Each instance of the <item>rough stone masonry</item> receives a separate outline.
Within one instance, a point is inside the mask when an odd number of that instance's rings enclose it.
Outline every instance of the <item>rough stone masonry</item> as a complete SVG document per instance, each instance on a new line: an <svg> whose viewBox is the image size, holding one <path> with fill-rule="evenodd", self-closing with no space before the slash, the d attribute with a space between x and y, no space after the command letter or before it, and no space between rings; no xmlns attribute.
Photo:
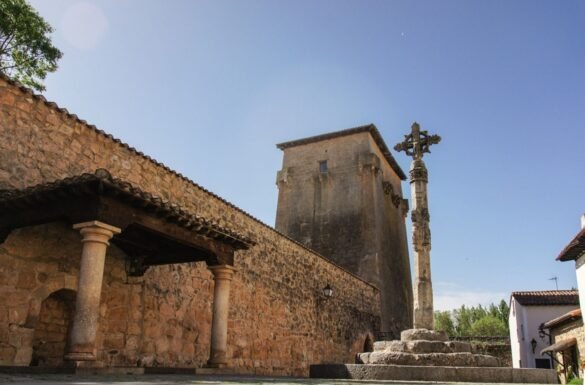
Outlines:
<svg viewBox="0 0 585 385"><path fill-rule="evenodd" d="M277 176L279 192L276 226L278 230L326 256L341 266L377 286L381 291L381 330L386 337L397 338L402 330L412 328L412 289L405 223L408 206L407 200L403 199L401 182L406 178L374 125L368 125L292 141L277 145L283 152L283 165Z"/></svg>
<svg viewBox="0 0 585 385"><path fill-rule="evenodd" d="M0 75L0 198L7 202L18 196L30 197L22 205L33 203L45 217L44 223L24 225L2 234L0 246L0 365L60 365L67 353L88 353L68 356L98 367L201 367L210 362L213 344L217 344L220 362L225 358L235 373L307 376L310 363L351 362L380 327L380 293L376 287L303 245L285 236L190 180L5 77ZM86 193L83 189L71 190L64 181L68 178L101 178L103 186L119 181L117 196L99 198L129 210L140 210L145 219L165 223L175 236L189 232L203 244L216 245L218 240L210 237L214 229L236 234L254 241L249 248L236 251L228 262L234 267L232 281L216 277L207 263L218 256L207 249L201 251L206 261L189 262L180 243L168 240L169 250L157 256L157 263L133 269L135 260L130 258L132 236L145 230L139 226L116 226L109 241L102 240L105 250L100 292L91 290L80 296L80 277L88 278L84 272L84 234L72 226L83 222L56 217L47 222L52 210L65 209L51 205L52 199ZM69 344L73 323L82 321L78 303L89 315L87 327L74 331L77 348ZM155 232L152 237L141 237L135 246L141 247L156 238L159 246L167 242ZM224 285L230 284L229 301L216 302L218 297L226 300L227 289L214 289L220 279ZM328 283L334 290L334 296L325 300L321 290ZM121 218L122 213L112 209L112 218ZM49 200L42 200L48 190L54 191ZM213 316L227 310L227 319ZM214 325L228 334L213 333ZM104 247L98 249L101 258Z"/></svg>

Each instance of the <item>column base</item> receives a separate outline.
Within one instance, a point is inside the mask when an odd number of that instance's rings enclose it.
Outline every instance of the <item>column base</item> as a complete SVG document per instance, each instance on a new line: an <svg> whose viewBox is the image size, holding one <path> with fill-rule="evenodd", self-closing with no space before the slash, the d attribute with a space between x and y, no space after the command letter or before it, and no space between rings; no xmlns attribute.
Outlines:
<svg viewBox="0 0 585 385"><path fill-rule="evenodd" d="M195 370L195 374L198 375L230 375L235 373L235 372L234 368L225 366L223 367L210 367L206 365L202 368L196 368Z"/></svg>
<svg viewBox="0 0 585 385"><path fill-rule="evenodd" d="M71 352L64 355L64 361L74 362L79 361L96 361L97 357L93 353L87 352Z"/></svg>
<svg viewBox="0 0 585 385"><path fill-rule="evenodd" d="M202 367L206 368L215 369L222 368L226 368L228 367L228 363L226 362L209 362L209 361Z"/></svg>

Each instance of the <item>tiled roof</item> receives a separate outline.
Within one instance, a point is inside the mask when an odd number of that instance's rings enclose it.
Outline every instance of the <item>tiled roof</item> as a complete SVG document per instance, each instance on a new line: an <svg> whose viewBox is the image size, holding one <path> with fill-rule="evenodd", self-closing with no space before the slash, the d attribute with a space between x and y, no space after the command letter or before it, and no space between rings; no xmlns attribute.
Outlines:
<svg viewBox="0 0 585 385"><path fill-rule="evenodd" d="M161 168L167 172L181 179L197 189L239 212L260 225L284 238L318 257L348 274L374 288L378 289L376 286L353 273L303 244L295 240L280 232L273 227L266 224L252 215L228 201L201 186L192 180L162 163L136 149L110 134L109 134L75 115L71 113L66 109L61 107L56 103L48 100L42 95L38 94L9 77L0 70L0 79L2 79L22 92L43 103L51 109L60 113L77 122L82 124L87 128L112 141L124 148Z"/></svg>
<svg viewBox="0 0 585 385"><path fill-rule="evenodd" d="M178 205L165 200L158 196L141 190L130 183L114 177L105 169L98 169L94 174L87 173L48 183L40 184L23 189L5 190L0 190L0 213L6 213L17 209L28 202L49 201L53 198L60 198L64 195L74 195L86 194L91 191L97 191L99 195L116 196L143 210L155 212L157 216L164 217L166 221L173 222L196 233L225 242L233 244L240 248L246 248L256 243L244 235L232 230L228 229L190 212Z"/></svg>
<svg viewBox="0 0 585 385"><path fill-rule="evenodd" d="M392 155L376 126L372 124L365 125L356 127L334 132L319 135L276 144L277 148L282 150L293 147L335 138L350 135L366 132L369 132L378 146L391 167L402 180L406 180L406 176Z"/></svg>
<svg viewBox="0 0 585 385"><path fill-rule="evenodd" d="M585 253L585 228L583 228L565 248L561 252L557 257L556 260L561 261L575 260Z"/></svg>
<svg viewBox="0 0 585 385"><path fill-rule="evenodd" d="M579 306L579 298L578 291L574 290L552 290L548 291L520 291L511 293L511 298L515 298L521 305L528 306L537 306L560 305L572 305Z"/></svg>
<svg viewBox="0 0 585 385"><path fill-rule="evenodd" d="M549 352L561 352L570 348L576 345L578 340L574 337L573 337L558 342L545 348L541 350L540 354L542 355Z"/></svg>
<svg viewBox="0 0 585 385"><path fill-rule="evenodd" d="M558 327L570 322L577 320L582 318L582 314L580 309L576 309L562 315L558 317L548 321L543 324L543 327L548 329Z"/></svg>

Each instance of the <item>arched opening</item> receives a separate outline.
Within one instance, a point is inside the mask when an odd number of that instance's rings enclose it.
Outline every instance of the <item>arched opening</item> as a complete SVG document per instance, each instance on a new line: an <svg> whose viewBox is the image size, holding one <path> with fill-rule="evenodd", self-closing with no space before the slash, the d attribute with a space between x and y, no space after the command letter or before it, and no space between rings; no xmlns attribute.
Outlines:
<svg viewBox="0 0 585 385"><path fill-rule="evenodd" d="M373 352L374 348L373 344L373 340L370 335L367 335L365 340L364 345L363 352Z"/></svg>
<svg viewBox="0 0 585 385"><path fill-rule="evenodd" d="M75 302L76 292L68 289L62 289L52 293L42 302L40 311L33 338L33 351L30 366L58 366L63 364L63 358L66 350L71 323L75 306Z"/></svg>

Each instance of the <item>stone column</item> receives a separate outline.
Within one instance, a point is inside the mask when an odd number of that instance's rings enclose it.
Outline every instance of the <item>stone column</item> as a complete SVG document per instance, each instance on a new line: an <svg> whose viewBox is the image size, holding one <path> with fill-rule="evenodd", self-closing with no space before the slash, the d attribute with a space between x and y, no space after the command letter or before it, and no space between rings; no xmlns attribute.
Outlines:
<svg viewBox="0 0 585 385"><path fill-rule="evenodd" d="M417 159L412 162L410 172L411 194L413 205L411 214L413 229L413 241L415 268L414 303L413 328L418 329L420 328L432 330L434 328L433 305L433 300L431 276L430 261L431 237L429 223L430 219L428 207L427 194L427 189L428 175L426 167L422 159Z"/></svg>
<svg viewBox="0 0 585 385"><path fill-rule="evenodd" d="M430 264L431 237L429 223L430 219L428 207L427 193L428 173L423 158L424 153L430 153L429 149L431 145L437 144L441 141L441 137L437 135L429 135L427 131L421 130L419 124L414 122L411 127L411 133L405 136L405 140L394 147L395 151L403 151L413 158L410 170L411 196L413 204L411 216L413 227L413 243L415 264L414 303L413 325L414 329L426 329L433 330L434 326L433 311L433 303Z"/></svg>
<svg viewBox="0 0 585 385"><path fill-rule="evenodd" d="M99 309L106 251L110 239L116 234L121 233L120 229L98 221L92 221L76 224L72 228L79 230L82 236L83 246L80 267L76 305L70 337L68 350L64 358L69 361L91 361L96 360L95 347L95 341L98 325Z"/></svg>
<svg viewBox="0 0 585 385"><path fill-rule="evenodd" d="M235 270L232 266L226 265L209 266L209 268L214 276L214 297L212 318L211 339L210 357L207 363L207 367L214 368L219 368L226 367L228 362L226 355L227 351L227 337L229 304L229 296L231 283Z"/></svg>

